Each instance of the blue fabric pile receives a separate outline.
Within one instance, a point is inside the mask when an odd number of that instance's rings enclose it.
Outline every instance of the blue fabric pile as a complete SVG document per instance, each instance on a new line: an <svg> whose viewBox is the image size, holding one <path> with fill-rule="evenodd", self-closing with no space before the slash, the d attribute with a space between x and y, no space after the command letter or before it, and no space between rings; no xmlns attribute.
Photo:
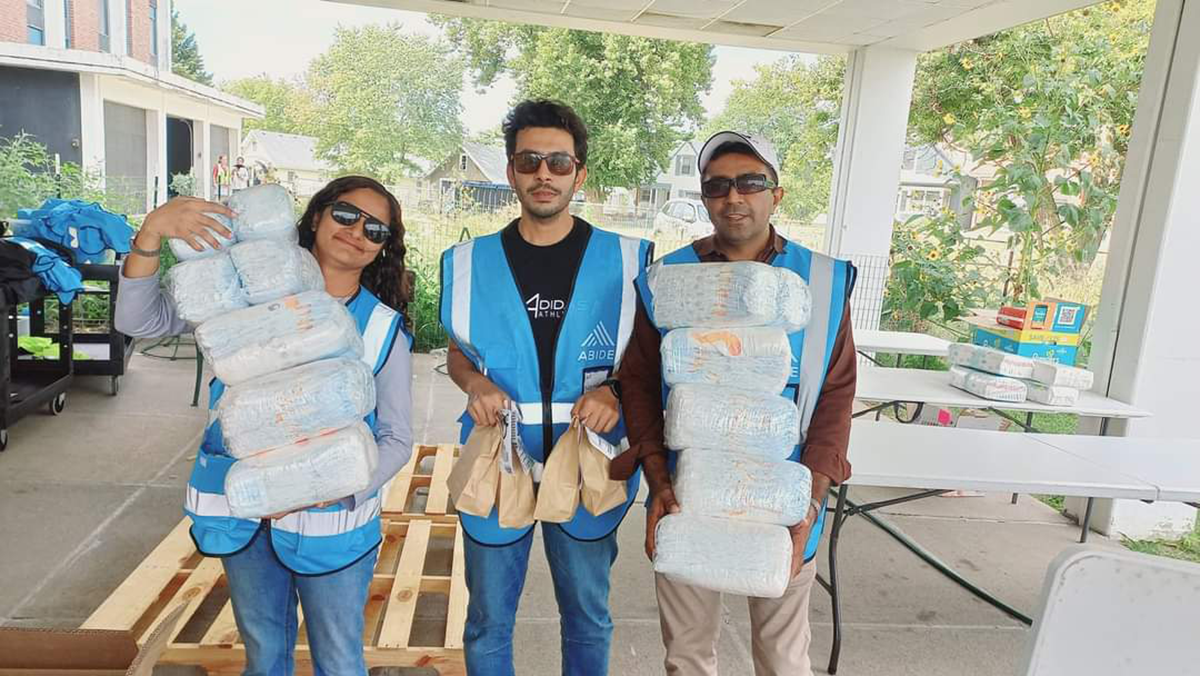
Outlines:
<svg viewBox="0 0 1200 676"><path fill-rule="evenodd" d="M57 252L42 244L26 237L7 237L0 240L0 244L15 245L25 250L30 257L29 270L39 278L45 289L56 294L62 304L68 304L73 301L76 293L83 290L82 274Z"/></svg>
<svg viewBox="0 0 1200 676"><path fill-rule="evenodd" d="M130 250L130 244L135 231L128 223L126 217L106 211L97 203L90 203L79 200L48 199L38 209L23 209L18 211L18 218L30 221L14 228L14 234L22 237L43 239L60 244L72 250L76 263L104 263L104 252L111 249L120 254L127 254Z"/></svg>

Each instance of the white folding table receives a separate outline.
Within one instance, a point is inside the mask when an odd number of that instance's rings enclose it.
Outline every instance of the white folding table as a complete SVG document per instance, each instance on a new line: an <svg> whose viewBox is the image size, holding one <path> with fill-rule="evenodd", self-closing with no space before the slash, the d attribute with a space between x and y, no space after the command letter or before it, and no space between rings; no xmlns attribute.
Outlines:
<svg viewBox="0 0 1200 676"><path fill-rule="evenodd" d="M889 523L869 513L881 508L934 496L956 489L1022 493L1051 493L1079 497L1157 500L1161 492L1150 482L1054 445L1060 439L1081 439L1068 436L1014 434L960 428L908 425L883 422L857 421L852 424L848 456L854 468L852 480L839 486L830 529L829 554L829 581L820 580L832 599L834 637L828 673L836 673L841 644L841 616L837 562L838 539L848 517L862 515L939 571L985 601L1028 625L1030 618L969 581ZM851 486L899 487L918 491L905 496L861 505L848 500ZM1196 488L1200 492L1200 475L1195 475Z"/></svg>
<svg viewBox="0 0 1200 676"><path fill-rule="evenodd" d="M901 355L914 355L938 357L947 357L951 342L942 338L922 333L874 330L855 330L853 335L856 349L863 357L877 364L876 360L866 353L881 353Z"/></svg>
<svg viewBox="0 0 1200 676"><path fill-rule="evenodd" d="M1200 502L1200 439L1182 439L1135 437L1115 437L1039 434L1030 436L1044 443L1102 466L1116 470L1157 487L1159 501L1181 502L1195 505Z"/></svg>

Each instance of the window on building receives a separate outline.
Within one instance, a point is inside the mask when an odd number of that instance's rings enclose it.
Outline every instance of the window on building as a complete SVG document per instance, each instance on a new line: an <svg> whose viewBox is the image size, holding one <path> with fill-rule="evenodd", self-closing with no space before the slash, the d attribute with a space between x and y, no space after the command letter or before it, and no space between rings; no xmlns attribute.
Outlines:
<svg viewBox="0 0 1200 676"><path fill-rule="evenodd" d="M685 155L681 154L676 156L676 175L685 176L691 176L695 174L695 156L691 155Z"/></svg>
<svg viewBox="0 0 1200 676"><path fill-rule="evenodd" d="M64 48L71 49L73 42L73 21L72 0L64 0Z"/></svg>
<svg viewBox="0 0 1200 676"><path fill-rule="evenodd" d="M41 45L45 45L45 31L44 0L27 0L27 35L29 44Z"/></svg>
<svg viewBox="0 0 1200 676"><path fill-rule="evenodd" d="M460 160L459 165L460 171L466 171L468 164L468 158L465 153L460 155Z"/></svg>
<svg viewBox="0 0 1200 676"><path fill-rule="evenodd" d="M157 42L158 30L157 0L150 0L149 7L150 35L150 52L153 57L157 57L158 53L158 46Z"/></svg>
<svg viewBox="0 0 1200 676"><path fill-rule="evenodd" d="M107 52L111 51L110 40L110 17L109 13L108 0L98 0L99 6L99 41L100 51Z"/></svg>
<svg viewBox="0 0 1200 676"><path fill-rule="evenodd" d="M915 214L936 215L946 204L947 190L938 189L902 188L898 199L897 212L904 214Z"/></svg>

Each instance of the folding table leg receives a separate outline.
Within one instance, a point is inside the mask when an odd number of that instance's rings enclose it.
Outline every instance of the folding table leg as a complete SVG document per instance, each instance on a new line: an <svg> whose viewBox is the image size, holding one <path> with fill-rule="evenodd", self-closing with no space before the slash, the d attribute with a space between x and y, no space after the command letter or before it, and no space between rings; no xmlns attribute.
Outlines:
<svg viewBox="0 0 1200 676"><path fill-rule="evenodd" d="M837 548L841 529L847 517L845 512L848 492L848 484L842 484L838 489L838 495L831 532L829 546L829 567L830 589L833 623L833 640L827 672L832 675L837 673L841 644L841 614L837 567Z"/></svg>
<svg viewBox="0 0 1200 676"><path fill-rule="evenodd" d="M1090 520L1093 512L1094 498L1091 497L1087 498L1085 513L1082 523L1082 529L1079 543L1086 543L1089 535L1090 527Z"/></svg>

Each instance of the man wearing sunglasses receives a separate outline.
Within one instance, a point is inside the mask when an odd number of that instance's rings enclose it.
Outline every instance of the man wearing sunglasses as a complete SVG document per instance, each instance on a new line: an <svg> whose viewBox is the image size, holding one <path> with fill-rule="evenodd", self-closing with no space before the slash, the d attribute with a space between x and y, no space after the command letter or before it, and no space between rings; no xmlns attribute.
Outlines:
<svg viewBox="0 0 1200 676"><path fill-rule="evenodd" d="M789 459L805 464L813 473L812 500L806 519L791 528L793 547L791 584L781 599L749 598L753 657L756 675L806 676L812 673L807 652L811 636L808 620L809 596L816 573L815 553L824 521L824 499L831 485L847 480L851 471L846 456L856 378L856 363L848 301L856 277L853 265L809 250L777 233L770 221L784 194L778 183L776 151L767 141L755 136L727 131L711 136L698 156L702 196L714 225L714 234L668 255L654 265L724 261L755 261L793 270L808 282L813 295L812 319L806 328L789 336L793 357L788 385L781 394L798 403L801 415L801 440ZM634 334L619 374L631 448L612 463L613 479L631 473L640 462L651 490L647 513L646 553L653 560L655 527L664 514L680 511L670 483L676 457L663 443L663 402L665 398L660 352L662 333L652 322L654 301L643 274L638 285L640 302ZM720 630L720 594L655 576L668 674L717 674L716 645Z"/></svg>
<svg viewBox="0 0 1200 676"><path fill-rule="evenodd" d="M468 396L460 437L464 443L475 425L497 425L504 409L519 412L518 434L528 457L541 464L574 419L617 447L626 436L618 407L619 388L612 377L632 331L637 302L634 283L651 258L651 243L603 231L568 212L569 202L586 180L587 129L571 108L553 101L524 101L513 110L504 123L508 178L521 207L521 215L500 232L465 242L446 251L442 259L441 320L451 338L448 357L449 376ZM572 676L606 675L613 627L608 606L610 569L617 555L616 530L638 490L640 474L629 473L626 503L596 516L579 507L571 521L542 524L541 533L561 618L562 673ZM463 641L467 670L474 676L513 675L512 641L516 612L527 570L534 528L501 528L495 508L488 519L460 513L465 534L465 576L470 595Z"/></svg>

